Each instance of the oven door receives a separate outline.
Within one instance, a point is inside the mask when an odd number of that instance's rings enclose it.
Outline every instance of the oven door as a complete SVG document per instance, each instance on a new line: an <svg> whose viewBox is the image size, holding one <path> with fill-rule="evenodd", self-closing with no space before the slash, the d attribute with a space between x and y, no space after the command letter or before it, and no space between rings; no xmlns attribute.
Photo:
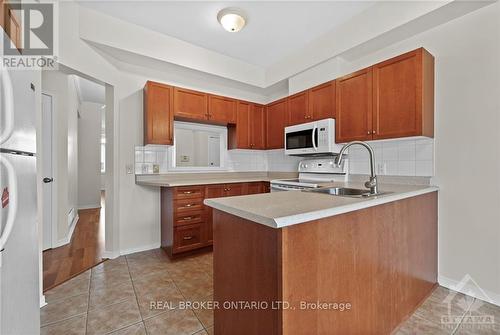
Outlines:
<svg viewBox="0 0 500 335"><path fill-rule="evenodd" d="M303 125L297 126L287 127L285 131L285 154L290 155L313 154L318 152L318 131L317 125L314 123L312 124Z"/></svg>

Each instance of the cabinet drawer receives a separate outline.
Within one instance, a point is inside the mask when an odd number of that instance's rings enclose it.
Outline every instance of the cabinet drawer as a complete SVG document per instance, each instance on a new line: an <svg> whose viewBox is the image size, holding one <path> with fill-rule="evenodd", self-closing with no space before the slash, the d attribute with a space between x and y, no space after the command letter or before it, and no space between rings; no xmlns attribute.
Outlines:
<svg viewBox="0 0 500 335"><path fill-rule="evenodd" d="M175 228L174 233L174 252L176 253L198 248L202 246L202 238L201 240L202 233L201 224L193 224L195 225L190 225L178 227Z"/></svg>
<svg viewBox="0 0 500 335"><path fill-rule="evenodd" d="M176 187L174 190L174 199L198 198L203 198L204 196L204 186L188 186L184 187Z"/></svg>
<svg viewBox="0 0 500 335"><path fill-rule="evenodd" d="M202 211L204 208L203 203L203 199L201 198L189 198L185 199L178 199L174 201L174 211L177 216L178 213L193 212Z"/></svg>
<svg viewBox="0 0 500 335"><path fill-rule="evenodd" d="M204 221L204 213L200 211L196 211L198 212L193 212L178 214L175 216L174 225L175 226L189 225L190 224L200 223Z"/></svg>

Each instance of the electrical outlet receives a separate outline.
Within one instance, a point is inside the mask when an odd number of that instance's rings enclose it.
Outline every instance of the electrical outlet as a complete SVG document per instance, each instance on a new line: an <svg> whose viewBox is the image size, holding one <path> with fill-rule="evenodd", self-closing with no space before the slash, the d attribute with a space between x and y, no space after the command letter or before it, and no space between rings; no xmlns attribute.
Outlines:
<svg viewBox="0 0 500 335"><path fill-rule="evenodd" d="M377 163L377 174L381 175L385 175L387 170L387 168L386 163Z"/></svg>

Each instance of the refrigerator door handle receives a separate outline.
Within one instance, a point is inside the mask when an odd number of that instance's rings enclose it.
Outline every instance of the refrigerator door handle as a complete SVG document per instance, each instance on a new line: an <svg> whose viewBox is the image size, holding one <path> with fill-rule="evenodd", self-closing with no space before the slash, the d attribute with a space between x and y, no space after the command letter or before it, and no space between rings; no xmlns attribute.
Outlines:
<svg viewBox="0 0 500 335"><path fill-rule="evenodd" d="M8 71L4 65L0 63L0 72L1 80L2 84L3 96L2 106L4 111L4 131L0 135L0 145L6 142L11 136L14 130L14 97L11 79Z"/></svg>
<svg viewBox="0 0 500 335"><path fill-rule="evenodd" d="M2 233L0 237L0 250L4 249L7 241L12 230L17 213L17 207L18 203L17 194L17 179L15 171L12 165L4 155L0 155L0 164L4 165L7 171L8 179L8 184L10 189L9 194L9 210L5 226Z"/></svg>

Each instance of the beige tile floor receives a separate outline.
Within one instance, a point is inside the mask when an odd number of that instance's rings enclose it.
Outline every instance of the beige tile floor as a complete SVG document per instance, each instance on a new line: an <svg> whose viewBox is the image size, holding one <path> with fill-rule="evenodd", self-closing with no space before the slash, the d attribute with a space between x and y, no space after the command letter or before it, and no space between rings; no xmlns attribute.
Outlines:
<svg viewBox="0 0 500 335"><path fill-rule="evenodd" d="M172 262L160 249L120 257L116 259L107 261L55 288L46 293L47 306L41 308L41 335L93 335L102 334L125 335L195 335L204 335L213 334L213 313L208 309L162 308L151 308L150 303L155 301L168 302L173 308L183 301L210 301L213 297L212 266L212 254L206 254L195 256ZM500 308L446 289L439 287L424 303L394 334L401 335L411 335L416 334L434 335L449 334L464 335L479 334L483 335L500 334ZM443 324L442 316L452 316L449 323ZM449 304L445 301L448 296L452 298Z"/></svg>

